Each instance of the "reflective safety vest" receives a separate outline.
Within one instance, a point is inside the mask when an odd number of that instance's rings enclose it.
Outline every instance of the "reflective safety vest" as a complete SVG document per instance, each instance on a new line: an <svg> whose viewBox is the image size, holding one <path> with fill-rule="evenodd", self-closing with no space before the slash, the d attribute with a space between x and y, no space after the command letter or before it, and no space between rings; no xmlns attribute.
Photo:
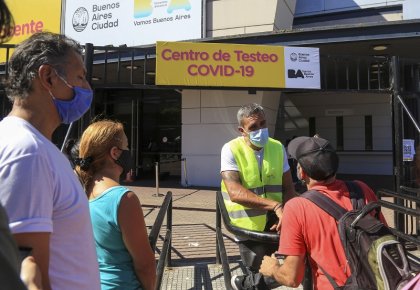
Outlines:
<svg viewBox="0 0 420 290"><path fill-rule="evenodd" d="M257 159L254 150L247 145L243 137L239 137L229 142L230 148L232 152L239 169L241 184L246 188L263 198L268 198L282 203L282 190L283 160L284 158L282 144L278 141L270 138L264 148L262 165L260 173ZM227 211L233 225L249 230L260 231L264 231L267 220L267 211L263 210L245 207L240 204L231 201L225 185L222 179L221 185L221 189Z"/></svg>

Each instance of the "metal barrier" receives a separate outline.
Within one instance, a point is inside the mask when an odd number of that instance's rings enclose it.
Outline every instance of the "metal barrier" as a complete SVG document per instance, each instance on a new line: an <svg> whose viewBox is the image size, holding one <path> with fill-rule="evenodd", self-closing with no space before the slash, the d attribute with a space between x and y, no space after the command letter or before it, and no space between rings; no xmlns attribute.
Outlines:
<svg viewBox="0 0 420 290"><path fill-rule="evenodd" d="M221 192L219 190L216 194L216 264L222 264L223 273L226 289L231 290L232 288L230 284L231 276L228 258L224 243L221 222L222 219L227 230L235 235L239 237L264 243L279 243L279 236L277 233L267 232L260 232L243 229L232 225L225 206ZM303 283L303 289L308 290L312 289L312 276L309 263L306 263L305 274Z"/></svg>
<svg viewBox="0 0 420 290"><path fill-rule="evenodd" d="M411 195L399 193L390 190L384 189L380 189L377 193L380 205L383 207L393 210L397 214L401 214L408 218L408 217L419 218L420 216L420 211L419 207L420 203L420 197ZM420 246L420 238L402 232L402 231L392 228L390 228L391 232L396 236L401 239L407 242L414 244L418 249ZM408 252L408 256L410 260L411 266L420 271L420 258L418 255L414 255ZM419 194L420 193L420 189L409 188L402 186L399 188L407 192ZM380 199L385 196L392 197L394 198L394 202L389 202ZM412 202L416 203L416 208L411 208L408 206L407 202Z"/></svg>
<svg viewBox="0 0 420 290"><path fill-rule="evenodd" d="M153 251L156 252L156 245L159 234L165 216L166 214L167 219L166 232L160 256L158 261L157 268L157 280L155 290L161 289L160 288L164 272L165 266L171 266L171 260L172 220L172 192L168 191L163 202L149 235L149 241Z"/></svg>
<svg viewBox="0 0 420 290"><path fill-rule="evenodd" d="M165 196L164 195L159 193L159 162L155 162L155 179L156 193L152 195L154 196L157 197Z"/></svg>
<svg viewBox="0 0 420 290"><path fill-rule="evenodd" d="M188 181L187 168L187 159L185 158L181 158L181 161L183 164L184 181L184 187L189 187Z"/></svg>

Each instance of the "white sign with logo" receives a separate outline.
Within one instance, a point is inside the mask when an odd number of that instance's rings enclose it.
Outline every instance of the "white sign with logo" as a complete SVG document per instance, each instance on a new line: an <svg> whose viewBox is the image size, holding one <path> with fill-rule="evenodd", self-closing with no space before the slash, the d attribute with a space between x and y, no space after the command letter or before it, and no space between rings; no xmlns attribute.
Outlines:
<svg viewBox="0 0 420 290"><path fill-rule="evenodd" d="M64 34L82 43L92 43L95 45L112 45L117 46L121 45L134 46L153 44L158 40L165 41L175 41L182 40L197 39L202 37L202 0L125 0L117 1L67 0L65 6L65 21Z"/></svg>
<svg viewBox="0 0 420 290"><path fill-rule="evenodd" d="M415 140L411 139L403 139L403 161L412 161L414 160L415 150Z"/></svg>
<svg viewBox="0 0 420 290"><path fill-rule="evenodd" d="M285 74L286 88L299 88L316 89L320 89L320 71L319 48L293 47L284 47L285 65Z"/></svg>
<svg viewBox="0 0 420 290"><path fill-rule="evenodd" d="M418 19L420 18L420 2L417 0L405 0L403 4L403 20Z"/></svg>

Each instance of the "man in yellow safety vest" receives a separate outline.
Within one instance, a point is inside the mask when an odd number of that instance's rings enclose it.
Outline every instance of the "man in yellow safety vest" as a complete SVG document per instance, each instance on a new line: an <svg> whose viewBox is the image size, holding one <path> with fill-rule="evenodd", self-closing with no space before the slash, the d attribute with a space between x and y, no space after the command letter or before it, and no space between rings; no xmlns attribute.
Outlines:
<svg viewBox="0 0 420 290"><path fill-rule="evenodd" d="M284 203L296 194L294 188L287 157L284 146L278 141L269 137L266 119L263 106L253 103L241 107L237 114L240 136L232 140L224 145L221 152L221 174L222 178L221 189L227 211L232 224L243 229L257 231L280 230L283 207ZM278 245L272 244L262 244L258 242L237 237L240 252L243 263L251 271L257 273L264 255L270 255L276 250Z"/></svg>

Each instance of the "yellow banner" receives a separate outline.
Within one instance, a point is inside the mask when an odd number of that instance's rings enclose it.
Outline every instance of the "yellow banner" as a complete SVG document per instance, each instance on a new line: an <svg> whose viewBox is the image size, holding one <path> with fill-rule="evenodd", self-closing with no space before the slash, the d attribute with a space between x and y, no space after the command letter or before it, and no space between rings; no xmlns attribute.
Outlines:
<svg viewBox="0 0 420 290"><path fill-rule="evenodd" d="M28 38L33 34L37 32L46 31L57 33L60 33L61 5L61 0L5 0L6 3L14 18L15 26L13 33L13 37L6 43L11 44L17 44ZM5 49L1 49L0 54L0 61L4 62L6 58L6 53ZM9 53L11 56L11 51Z"/></svg>
<svg viewBox="0 0 420 290"><path fill-rule="evenodd" d="M284 47L278 46L247 45L215 43L166 42L157 42L156 49L156 85L204 86L245 87L274 88L285 88L284 63Z"/></svg>

